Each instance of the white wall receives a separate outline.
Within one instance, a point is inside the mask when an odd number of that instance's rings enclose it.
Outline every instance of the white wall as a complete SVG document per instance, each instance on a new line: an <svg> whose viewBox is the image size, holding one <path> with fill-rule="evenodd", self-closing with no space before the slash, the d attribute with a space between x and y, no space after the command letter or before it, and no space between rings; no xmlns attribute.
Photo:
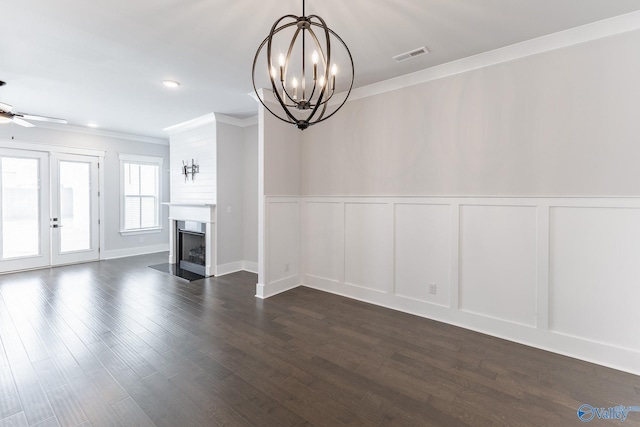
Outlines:
<svg viewBox="0 0 640 427"><path fill-rule="evenodd" d="M176 132L171 134L170 154L171 186L171 202L177 203L186 202L216 204L216 169L217 165L216 156L216 122L212 120L207 123L198 127ZM199 167L199 171L194 180L185 178L181 173L183 162L191 164L192 158Z"/></svg>
<svg viewBox="0 0 640 427"><path fill-rule="evenodd" d="M638 246L640 223L640 168L636 167L640 152L640 123L635 106L640 98L640 58L637 54L640 32L636 30L447 76L424 83L348 102L333 119L299 134L301 149L292 148L291 163L299 153L300 197L294 197L296 187L266 187L265 207L265 276L282 279L281 264L292 257L291 248L299 244L301 281L299 283L640 374L640 311L631 303L640 297ZM265 145L264 159L285 159L278 146ZM283 166L273 161L265 163L265 180L277 181L271 168ZM298 212L301 226L285 226L275 213L294 223ZM295 164L284 164L284 170L295 171ZM265 134L265 142L276 137Z"/></svg>
<svg viewBox="0 0 640 427"><path fill-rule="evenodd" d="M105 132L75 131L72 126L50 129L42 127L26 128L17 126L4 125L0 127L0 138L15 139L15 148L26 148L23 142L27 142L57 146L73 147L105 151L104 178L105 192L101 202L105 207L105 241L100 243L103 255L107 258L131 255L168 250L169 238L166 206L162 208L161 214L163 231L159 233L141 235L125 236L120 235L120 174L119 153L163 157L165 166L169 164L169 149L168 142L151 138L137 137ZM162 172L162 202L169 201L169 177L166 168Z"/></svg>
<svg viewBox="0 0 640 427"><path fill-rule="evenodd" d="M257 273L258 255L258 124L243 128L243 156L244 160L243 193L243 259L245 264L244 269L250 271Z"/></svg>

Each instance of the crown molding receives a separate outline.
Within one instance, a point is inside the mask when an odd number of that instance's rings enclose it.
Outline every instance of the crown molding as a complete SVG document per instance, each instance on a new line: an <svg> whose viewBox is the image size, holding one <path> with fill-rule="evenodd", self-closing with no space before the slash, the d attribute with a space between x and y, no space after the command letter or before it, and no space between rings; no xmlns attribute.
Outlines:
<svg viewBox="0 0 640 427"><path fill-rule="evenodd" d="M193 129L209 124L216 123L216 118L215 113L210 113L181 123L173 125L163 129L163 130L171 135L177 133Z"/></svg>
<svg viewBox="0 0 640 427"><path fill-rule="evenodd" d="M354 89L349 97L348 102L416 85L434 80L514 60L607 37L640 29L640 10L551 34L475 55L369 85Z"/></svg>
<svg viewBox="0 0 640 427"><path fill-rule="evenodd" d="M258 123L258 117L254 116L242 119L218 113L210 113L191 120L162 129L171 135L189 130L195 129L209 124L213 124L217 122L228 124L242 128L254 125Z"/></svg>
<svg viewBox="0 0 640 427"><path fill-rule="evenodd" d="M252 116L247 118L241 119L226 115L218 113L213 113L215 114L215 118L217 122L224 123L243 128L254 125L258 123L258 116Z"/></svg>
<svg viewBox="0 0 640 427"><path fill-rule="evenodd" d="M251 91L253 92L248 93L248 96L252 97L255 101L261 105L260 101L261 101L278 106L280 105L276 100L272 89L264 88L259 88L258 93Z"/></svg>
<svg viewBox="0 0 640 427"><path fill-rule="evenodd" d="M97 129L72 125L43 122L39 122L37 127L52 130L85 134L113 138L128 140L161 145L169 145L169 141L167 139L151 137L106 130L102 129Z"/></svg>

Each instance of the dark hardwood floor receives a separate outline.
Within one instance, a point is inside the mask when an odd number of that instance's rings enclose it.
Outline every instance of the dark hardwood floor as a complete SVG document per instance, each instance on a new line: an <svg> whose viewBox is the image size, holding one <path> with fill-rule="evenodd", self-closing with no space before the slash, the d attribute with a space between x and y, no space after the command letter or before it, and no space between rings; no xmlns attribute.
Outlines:
<svg viewBox="0 0 640 427"><path fill-rule="evenodd" d="M405 426L530 426L585 425L577 418L577 409L583 402L605 407L620 405L640 405L640 377L527 347L436 322L301 287L264 301L254 298L256 276L245 272L190 283L147 267L166 261L166 254L159 254L0 276L0 426L162 426L173 427L210 426L390 425ZM624 425L640 425L640 413L630 413ZM617 425L620 421L595 419L590 425Z"/></svg>

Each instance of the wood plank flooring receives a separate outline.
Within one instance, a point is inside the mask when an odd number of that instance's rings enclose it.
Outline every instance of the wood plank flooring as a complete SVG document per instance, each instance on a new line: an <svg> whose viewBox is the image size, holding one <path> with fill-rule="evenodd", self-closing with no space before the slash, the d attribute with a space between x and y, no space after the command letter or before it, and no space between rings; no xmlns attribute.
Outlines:
<svg viewBox="0 0 640 427"><path fill-rule="evenodd" d="M577 418L577 409L583 402L603 407L640 405L640 377L531 348L432 321L301 287L264 301L254 298L256 275L243 272L189 283L146 266L165 262L167 254L152 255L0 276L0 426L72 427L77 426L280 426L537 426L586 425ZM630 413L624 425L640 425L640 413ZM595 420L589 425L616 425L620 422Z"/></svg>

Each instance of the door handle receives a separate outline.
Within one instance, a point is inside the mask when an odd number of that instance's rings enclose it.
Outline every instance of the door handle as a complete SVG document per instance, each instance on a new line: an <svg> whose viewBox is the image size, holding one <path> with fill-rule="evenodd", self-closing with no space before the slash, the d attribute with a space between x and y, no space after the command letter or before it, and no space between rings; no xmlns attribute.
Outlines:
<svg viewBox="0 0 640 427"><path fill-rule="evenodd" d="M63 226L58 224L54 224L53 223L52 228L62 228Z"/></svg>

